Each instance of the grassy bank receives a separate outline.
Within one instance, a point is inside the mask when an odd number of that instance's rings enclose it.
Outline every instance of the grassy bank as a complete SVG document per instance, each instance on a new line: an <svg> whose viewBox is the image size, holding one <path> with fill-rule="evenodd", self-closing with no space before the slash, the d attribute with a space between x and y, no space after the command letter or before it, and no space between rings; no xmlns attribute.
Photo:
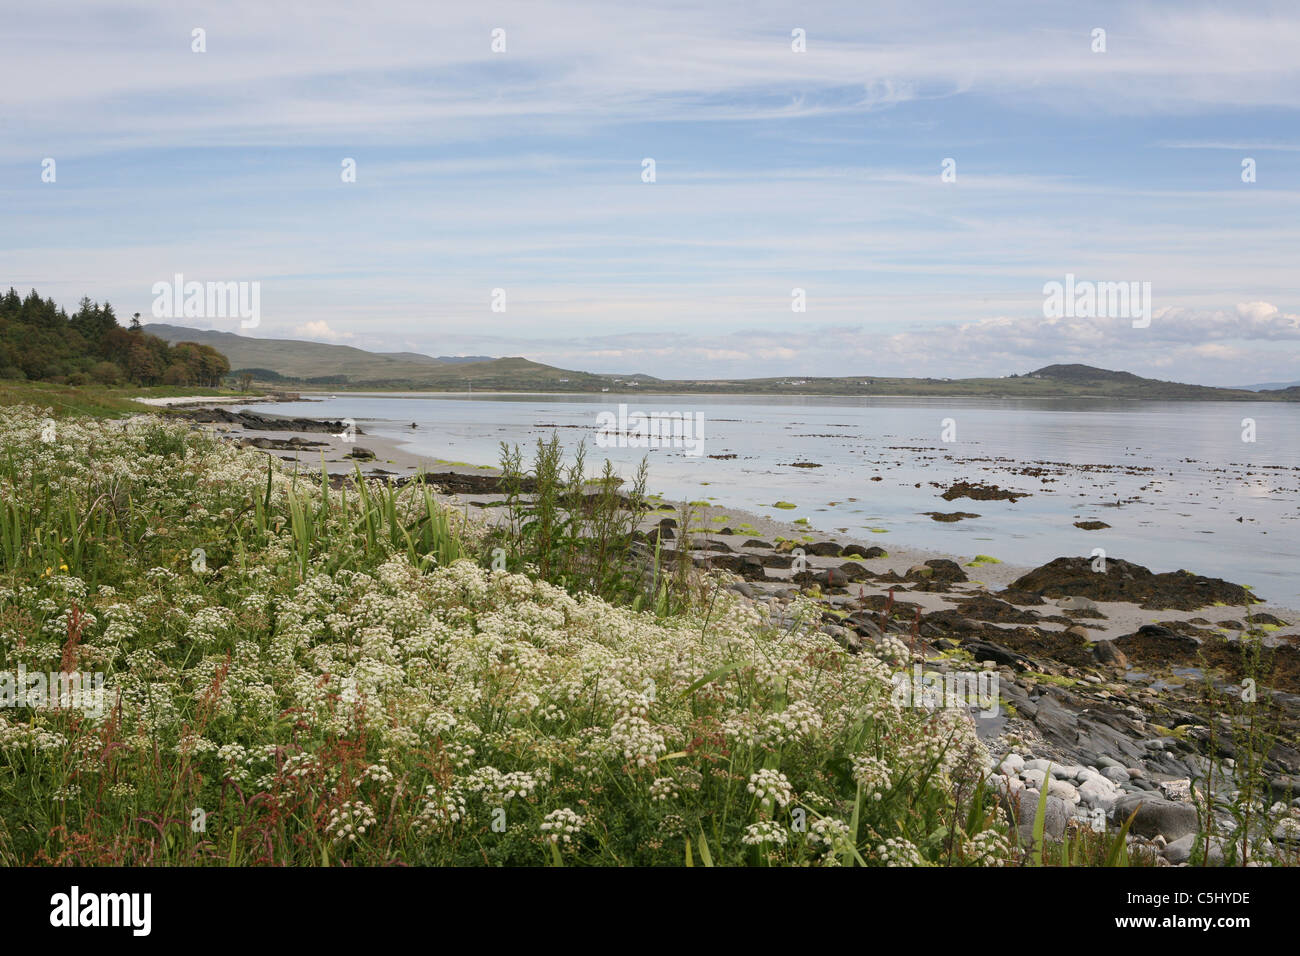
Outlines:
<svg viewBox="0 0 1300 956"><path fill-rule="evenodd" d="M181 397L194 395L243 394L226 389L162 386L148 387L135 386L123 387L86 385L82 386L60 385L43 382L1 380L0 385L0 407L27 405L49 408L52 417L59 418L70 415L83 416L114 417L158 410L133 400L139 397Z"/></svg>
<svg viewBox="0 0 1300 956"><path fill-rule="evenodd" d="M0 862L7 864L798 864L999 863L1013 858L992 800L976 783L987 757L963 713L899 708L890 703L890 657L907 651L887 643L878 656L852 655L812 628L771 629L746 602L706 582L672 614L644 611L541 581L531 559L517 573L492 569L498 540L435 501L418 482L397 490L370 482L341 489L284 473L272 459L160 420L115 424L69 417L49 428L45 409L0 409L0 670L103 672L108 692L103 714L35 706L0 713Z"/></svg>

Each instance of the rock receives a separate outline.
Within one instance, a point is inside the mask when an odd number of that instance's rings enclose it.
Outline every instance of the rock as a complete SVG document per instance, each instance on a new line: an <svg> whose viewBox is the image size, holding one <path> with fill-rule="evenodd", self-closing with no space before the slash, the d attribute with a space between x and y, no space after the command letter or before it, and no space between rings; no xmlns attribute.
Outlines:
<svg viewBox="0 0 1300 956"><path fill-rule="evenodd" d="M1017 775L1025 768L1026 764L1025 760L1019 754L1013 753L1009 753L1003 760L1001 766L1003 772L1009 776Z"/></svg>
<svg viewBox="0 0 1300 956"><path fill-rule="evenodd" d="M928 576L938 581L949 582L965 582L969 580L967 575L957 563L948 559L930 559L923 564L933 572Z"/></svg>
<svg viewBox="0 0 1300 956"><path fill-rule="evenodd" d="M1122 767L1114 766L1107 766L1102 771L1103 776L1110 781L1115 784L1127 783L1130 779L1128 771Z"/></svg>
<svg viewBox="0 0 1300 956"><path fill-rule="evenodd" d="M745 541L742 547L749 548L757 548L770 550L772 547L771 543L757 539L750 539Z"/></svg>
<svg viewBox="0 0 1300 956"><path fill-rule="evenodd" d="M1121 825L1136 808L1137 812L1131 830L1135 835L1150 837L1162 834L1168 841L1174 841L1188 834L1194 834L1198 828L1198 818L1195 806L1189 803L1168 801L1159 796L1143 794L1126 794L1114 803L1111 810L1111 818Z"/></svg>
<svg viewBox="0 0 1300 956"><path fill-rule="evenodd" d="M821 542L815 542L804 546L805 555L824 557L839 557L843 552L842 546L834 542L823 541Z"/></svg>
<svg viewBox="0 0 1300 956"><path fill-rule="evenodd" d="M1049 794L1045 805L1044 820L1044 836L1046 840L1059 841L1063 836L1071 813L1065 801ZM1023 841L1027 846L1032 840L1032 831L1041 791L1027 788L1018 794L1018 824Z"/></svg>
<svg viewBox="0 0 1300 956"><path fill-rule="evenodd" d="M1029 493L1019 493L999 488L995 485L988 485L963 481L958 481L948 488L941 496L944 500L951 501L961 497L966 497L975 500L1011 500L1014 504L1019 498L1029 496Z"/></svg>
<svg viewBox="0 0 1300 956"><path fill-rule="evenodd" d="M1178 865L1189 861L1194 850L1200 841L1195 833L1190 833L1168 843L1160 851L1160 855L1172 865ZM1214 837L1209 840L1208 862L1212 865L1222 864L1224 857L1224 840Z"/></svg>
<svg viewBox="0 0 1300 956"><path fill-rule="evenodd" d="M848 557L855 556L869 559L886 556L887 552L883 549L879 547L865 547L855 544L851 544L843 549L842 556Z"/></svg>
<svg viewBox="0 0 1300 956"><path fill-rule="evenodd" d="M853 582L858 582L869 580L872 576L871 572L857 563L853 562L846 562L838 567L839 572L843 574L848 581Z"/></svg>
<svg viewBox="0 0 1300 956"><path fill-rule="evenodd" d="M356 446L347 454L343 457L359 460L371 460L377 457L374 451L360 446Z"/></svg>
<svg viewBox="0 0 1300 956"><path fill-rule="evenodd" d="M1081 784L1078 789L1080 800L1086 806L1099 808L1108 811L1119 798L1121 792L1117 786L1104 778L1097 777Z"/></svg>
<svg viewBox="0 0 1300 956"><path fill-rule="evenodd" d="M1107 558L1104 571L1093 569L1092 560L1084 557L1060 557L1022 576L1011 584L1010 588L1036 592L1047 597L1077 596L1095 601L1122 601L1136 603L1148 610L1174 609L1191 611L1218 603L1235 607L1245 606L1264 599L1239 585L1221 579L1204 577L1185 571L1155 574L1145 567L1116 558Z"/></svg>
<svg viewBox="0 0 1300 956"><path fill-rule="evenodd" d="M1048 785L1049 798L1052 796L1060 798L1069 804L1076 804L1080 802L1081 796L1077 789L1071 784L1061 779L1052 779Z"/></svg>
<svg viewBox="0 0 1300 956"><path fill-rule="evenodd" d="M1022 670L1031 666L1030 660L1026 657L1000 645L982 641L964 641L962 647L968 651L978 660L992 660L1001 665L1007 665Z"/></svg>
<svg viewBox="0 0 1300 956"><path fill-rule="evenodd" d="M1099 663L1120 668L1126 668L1129 663L1124 653L1117 648L1112 641L1104 640L1096 643L1091 650Z"/></svg>
<svg viewBox="0 0 1300 956"><path fill-rule="evenodd" d="M1189 777L1159 782L1157 786L1162 795L1169 801L1186 801L1191 799L1191 782Z"/></svg>

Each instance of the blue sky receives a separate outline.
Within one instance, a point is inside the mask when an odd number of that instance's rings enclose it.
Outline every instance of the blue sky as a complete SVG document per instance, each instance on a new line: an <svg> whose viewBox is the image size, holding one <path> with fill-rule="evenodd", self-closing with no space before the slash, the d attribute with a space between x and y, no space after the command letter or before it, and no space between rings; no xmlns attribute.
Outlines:
<svg viewBox="0 0 1300 956"><path fill-rule="evenodd" d="M0 284L36 289L71 307L82 294L149 317L153 284L181 272L188 280L261 282L261 324L249 333L436 354L520 355L564 367L676 377L1010 374L1053 362L1082 362L1166 378L1221 384L1300 379L1300 7L1293 3L726 3L485 3L458 11L427 3L341 4L95 2L11 8L0 42ZM1092 281L1150 281L1155 317L1145 330L1124 319L1044 319L1042 285L1070 274ZM357 160L357 182L340 181L343 158ZM806 289L807 312L791 312L793 288ZM490 311L492 289L506 289L506 312ZM207 52L191 52L193 28L206 30ZM641 182L643 158L655 158L656 183ZM806 30L807 52L791 51L792 29ZM505 29L506 52L491 52L492 29ZM56 160L56 182L40 181L45 157ZM1240 179L1245 157L1256 160L1257 182ZM956 182L940 180L943 159L956 160ZM1092 51L1095 28L1106 30L1106 52ZM238 332L237 322L181 321Z"/></svg>

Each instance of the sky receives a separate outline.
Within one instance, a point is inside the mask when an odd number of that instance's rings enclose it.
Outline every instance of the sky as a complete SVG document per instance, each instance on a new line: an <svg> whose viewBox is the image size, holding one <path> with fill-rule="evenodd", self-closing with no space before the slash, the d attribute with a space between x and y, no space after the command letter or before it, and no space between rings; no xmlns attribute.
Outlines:
<svg viewBox="0 0 1300 956"><path fill-rule="evenodd" d="M1225 385L1300 380L1300 3L1290 2L797 2L426 2L54 2L6 5L0 37L0 286L37 290L72 310L82 296L111 303L119 315L268 337L310 339L384 351L521 356L565 368L677 378L838 375L954 377L1022 373L1055 362L1077 362L1178 381ZM154 318L155 282L258 282L261 311L254 329L220 316ZM1123 314L1045 315L1045 285L1074 281L1150 283L1150 323Z"/></svg>

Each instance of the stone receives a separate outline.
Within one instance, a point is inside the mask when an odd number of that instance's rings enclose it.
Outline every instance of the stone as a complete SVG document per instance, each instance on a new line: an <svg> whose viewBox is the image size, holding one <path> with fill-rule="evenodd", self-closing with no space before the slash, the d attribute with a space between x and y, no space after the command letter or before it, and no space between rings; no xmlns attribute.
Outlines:
<svg viewBox="0 0 1300 956"><path fill-rule="evenodd" d="M1078 789L1081 802L1090 807L1097 807L1109 811L1119 798L1121 791L1114 784L1102 777L1098 777L1082 783Z"/></svg>
<svg viewBox="0 0 1300 956"><path fill-rule="evenodd" d="M1063 837L1066 825L1070 817L1070 811L1065 801L1049 794L1046 803L1044 815L1044 835L1047 840L1059 841ZM1034 789L1026 789L1019 794L1018 815L1018 823L1022 837L1027 845L1032 841L1032 831L1041 792Z"/></svg>
<svg viewBox="0 0 1300 956"><path fill-rule="evenodd" d="M1026 764L1024 758L1015 753L1009 753L1003 760L1001 766L1002 770L1008 776L1017 775L1025 768Z"/></svg>
<svg viewBox="0 0 1300 956"><path fill-rule="evenodd" d="M804 546L805 555L827 557L839 557L843 552L841 546L835 542L824 541L820 542L815 542Z"/></svg>
<svg viewBox="0 0 1300 956"><path fill-rule="evenodd" d="M1130 779L1129 773L1125 768L1117 766L1107 766L1102 771L1103 776L1113 783L1120 784L1128 782Z"/></svg>
<svg viewBox="0 0 1300 956"><path fill-rule="evenodd" d="M1127 658L1122 651L1117 648L1111 640L1097 642L1093 647L1093 655L1099 663L1120 668L1125 668L1129 665Z"/></svg>
<svg viewBox="0 0 1300 956"><path fill-rule="evenodd" d="M1160 855L1171 864L1178 865L1189 861L1194 850L1198 843L1197 834L1189 833L1165 845L1160 851ZM1222 864L1224 855L1223 851L1224 843L1220 838L1212 838L1209 842L1208 863L1213 864Z"/></svg>
<svg viewBox="0 0 1300 956"><path fill-rule="evenodd" d="M1081 798L1079 792L1072 784L1060 779L1054 779L1049 782L1048 787L1049 796L1059 797L1067 803L1072 805L1079 803Z"/></svg>
<svg viewBox="0 0 1300 956"><path fill-rule="evenodd" d="M1167 840L1174 841L1188 834L1194 834L1198 827L1198 818L1195 806L1191 804L1166 800L1158 795L1136 794L1127 794L1114 803L1111 810L1112 819L1121 825L1136 808L1136 815L1130 832L1138 836L1152 837L1162 834Z"/></svg>
<svg viewBox="0 0 1300 956"><path fill-rule="evenodd" d="M855 544L847 545L843 550L842 555L846 557L855 556L868 559L886 556L887 552L883 549L875 546L867 547Z"/></svg>

